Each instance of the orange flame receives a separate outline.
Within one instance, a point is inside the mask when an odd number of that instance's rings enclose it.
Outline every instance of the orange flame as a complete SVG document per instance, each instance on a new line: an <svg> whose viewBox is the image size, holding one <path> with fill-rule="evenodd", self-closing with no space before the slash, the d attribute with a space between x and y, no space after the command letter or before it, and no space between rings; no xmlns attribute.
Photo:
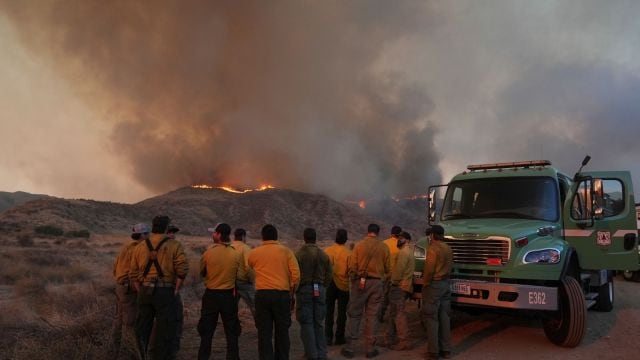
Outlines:
<svg viewBox="0 0 640 360"><path fill-rule="evenodd" d="M364 200L360 200L358 203L358 205L361 209L365 209L366 207L366 202Z"/></svg>
<svg viewBox="0 0 640 360"><path fill-rule="evenodd" d="M233 193L242 194L254 191L263 191L276 188L273 185L267 184L261 184L258 188L254 189L238 189L228 186L214 186L203 184L191 185L192 188L203 189L218 189Z"/></svg>

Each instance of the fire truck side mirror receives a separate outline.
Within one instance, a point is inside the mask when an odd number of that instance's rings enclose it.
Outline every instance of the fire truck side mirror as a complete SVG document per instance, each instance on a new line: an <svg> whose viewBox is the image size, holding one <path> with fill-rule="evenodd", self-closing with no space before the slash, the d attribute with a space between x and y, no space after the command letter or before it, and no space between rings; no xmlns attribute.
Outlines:
<svg viewBox="0 0 640 360"><path fill-rule="evenodd" d="M436 206L435 193L435 189L430 189L428 196L428 223L430 224L435 221L436 215Z"/></svg>

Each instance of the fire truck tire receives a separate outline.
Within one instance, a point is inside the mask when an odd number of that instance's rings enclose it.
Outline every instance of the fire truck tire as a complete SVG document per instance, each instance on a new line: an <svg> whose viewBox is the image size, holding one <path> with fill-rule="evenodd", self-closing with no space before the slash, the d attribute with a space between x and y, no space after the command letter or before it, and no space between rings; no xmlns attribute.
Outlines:
<svg viewBox="0 0 640 360"><path fill-rule="evenodd" d="M640 271L634 271L626 270L623 272L623 276L625 280L630 281L640 282Z"/></svg>
<svg viewBox="0 0 640 360"><path fill-rule="evenodd" d="M558 293L559 299L559 308L552 317L543 320L543 327L545 334L550 341L558 346L567 347L575 347L580 344L584 336L586 328L586 306L583 292L579 283L575 278L569 277L565 277L561 282Z"/></svg>
<svg viewBox="0 0 640 360"><path fill-rule="evenodd" d="M598 311L606 312L610 312L613 308L614 298L614 284L612 278L607 284L601 285L598 289L598 295L594 309Z"/></svg>

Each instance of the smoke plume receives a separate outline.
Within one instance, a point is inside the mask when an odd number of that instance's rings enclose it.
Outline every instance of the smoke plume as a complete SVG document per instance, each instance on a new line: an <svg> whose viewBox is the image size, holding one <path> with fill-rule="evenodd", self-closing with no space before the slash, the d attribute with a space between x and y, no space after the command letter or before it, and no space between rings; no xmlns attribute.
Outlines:
<svg viewBox="0 0 640 360"><path fill-rule="evenodd" d="M114 128L110 136L111 150L129 164L135 179L152 191L163 192L184 185L202 183L254 187L262 183L342 197L399 195L423 192L428 184L439 181L438 155L434 148L435 127L429 118L435 106L425 89L399 72L382 70L377 65L386 46L415 31L420 22L418 6L396 6L392 2L238 1L172 1L150 2L118 1L50 1L46 2L5 2L1 7L18 29L23 43L59 70L78 96L97 107L107 109L104 119Z"/></svg>

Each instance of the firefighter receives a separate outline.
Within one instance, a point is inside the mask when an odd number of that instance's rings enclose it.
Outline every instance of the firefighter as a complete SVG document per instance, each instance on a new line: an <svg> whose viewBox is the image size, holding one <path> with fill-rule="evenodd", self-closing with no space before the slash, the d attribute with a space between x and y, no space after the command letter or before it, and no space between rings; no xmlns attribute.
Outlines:
<svg viewBox="0 0 640 360"><path fill-rule="evenodd" d="M119 252L113 264L113 273L116 283L115 287L116 303L116 313L113 321L112 332L112 337L114 354L114 358L117 358L121 343L122 335L124 325L125 338L134 338L134 326L137 313L137 307L136 300L137 294L129 279L131 259L134 248L142 241L148 239L150 230L149 226L144 223L140 223L133 226L131 237L132 241L130 241L123 246Z"/></svg>
<svg viewBox="0 0 640 360"><path fill-rule="evenodd" d="M326 253L329 257L333 272L333 277L331 282L327 289L326 299L327 307L327 311L325 325L325 334L327 345L341 345L346 343L345 333L347 305L349 301L349 291L348 260L352 250L344 246L348 239L348 235L346 229L338 229L336 233L335 244L325 249ZM333 330L335 306L336 302L338 303L335 337L335 342L333 342Z"/></svg>
<svg viewBox="0 0 640 360"><path fill-rule="evenodd" d="M300 269L300 284L296 293L296 317L301 327L301 338L305 352L305 359L310 360L327 359L327 345L324 330L324 324L326 313L326 287L331 283L332 273L329 257L316 245L316 231L312 228L308 228L303 231L304 245L295 253Z"/></svg>
<svg viewBox="0 0 640 360"><path fill-rule="evenodd" d="M188 273L188 261L181 243L165 235L171 219L167 216L157 216L153 219L150 237L136 246L134 250L131 263L130 278L138 292L138 313L135 325L136 335L141 356L145 358L153 322L155 317L157 324L157 333L155 339L153 359L170 359L176 334L177 321L176 308L176 299L184 280Z"/></svg>
<svg viewBox="0 0 640 360"><path fill-rule="evenodd" d="M348 321L347 325L348 333L347 343L341 350L341 354L347 358L352 358L354 354L355 343L361 335L361 328L360 324L364 313L365 319L365 327L364 332L366 357L371 358L377 356L379 352L375 345L375 339L379 323L376 318L379 312L383 297L383 281L390 275L390 260L389 249L378 238L380 227L376 224L369 224L367 231L367 236L355 245L349 261L350 291L350 301L348 307Z"/></svg>
<svg viewBox="0 0 640 360"><path fill-rule="evenodd" d="M293 300L292 296L295 292L300 276L299 266L294 254L289 248L278 242L278 232L274 225L268 224L263 227L261 232L263 243L258 247L252 250L248 258L248 266L255 271L255 281L256 293L255 297L256 319L256 325L258 332L258 347L260 360L269 359L288 360L290 344L288 331L291 324L291 315ZM275 340L275 348L271 342Z"/></svg>
<svg viewBox="0 0 640 360"><path fill-rule="evenodd" d="M241 332L241 327L238 315L237 302L235 296L235 286L238 275L243 271L241 254L231 246L229 236L232 228L227 224L223 223L216 226L212 236L214 243L202 256L200 264L200 273L204 280L206 288L202 301L201 315L198 325L198 332L201 338L198 356L198 360L207 360L210 356L213 338L220 315L222 319L227 345L226 360L239 360L239 354L238 338Z"/></svg>
<svg viewBox="0 0 640 360"><path fill-rule="evenodd" d="M255 297L255 275L254 271L248 268L248 257L251 251L251 247L246 244L246 231L240 227L234 230L234 240L231 245L233 248L241 254L242 261L241 265L242 269L241 274L236 281L236 288L237 296L236 298L239 303L241 297L245 303L249 308L255 323L255 305L254 301Z"/></svg>
<svg viewBox="0 0 640 360"><path fill-rule="evenodd" d="M450 248L444 241L444 228L439 225L433 225L428 231L430 239L423 271L423 287L422 294L423 304L422 311L423 323L427 326L428 346L428 359L437 359L441 357L446 359L451 357L450 309L451 305L451 295L449 281L452 265L452 252Z"/></svg>
<svg viewBox="0 0 640 360"><path fill-rule="evenodd" d="M397 241L397 246L399 250L396 264L392 271L390 279L390 288L389 292L390 310L387 331L386 335L387 343L392 350L410 350L409 337L409 332L407 316L405 309L405 303L412 293L412 280L415 264L412 248L409 244L411 240L410 234L406 232L402 232Z"/></svg>
<svg viewBox="0 0 640 360"><path fill-rule="evenodd" d="M184 306L181 297L180 292L176 296L175 307L176 305L176 335L174 336L171 348L171 354L170 358L175 358L180 347L180 342L182 334L183 329L184 317L183 310ZM148 351L150 357L153 357L154 347L157 328L157 324L155 320L154 322L151 333L149 338ZM173 225L169 225L167 229L167 235L165 236L175 240L177 232L181 229Z"/></svg>
<svg viewBox="0 0 640 360"><path fill-rule="evenodd" d="M388 239L384 240L384 244L389 248L391 271L392 273L396 263L399 250L397 246L397 242L400 237L402 231L401 227L394 225L391 229L391 233ZM383 300L378 317L379 322L384 322L384 316L389 305L389 296L390 284L387 278L384 284L384 296Z"/></svg>

